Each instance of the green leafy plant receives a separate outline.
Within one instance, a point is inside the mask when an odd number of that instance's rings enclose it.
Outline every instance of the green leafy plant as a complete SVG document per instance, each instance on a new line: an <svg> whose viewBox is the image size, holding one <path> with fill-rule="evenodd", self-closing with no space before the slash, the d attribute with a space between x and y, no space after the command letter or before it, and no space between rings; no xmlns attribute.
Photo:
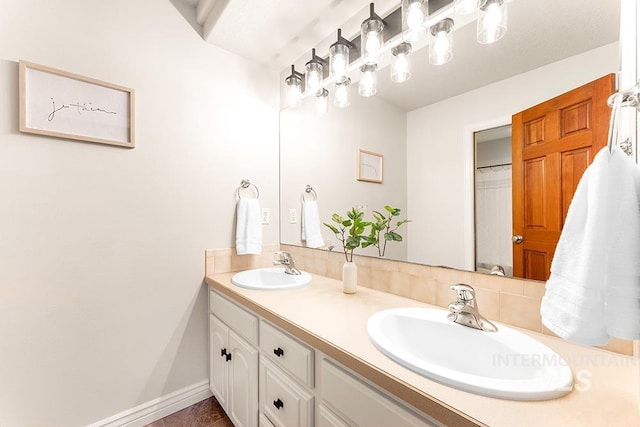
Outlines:
<svg viewBox="0 0 640 427"><path fill-rule="evenodd" d="M369 235L365 237L363 247L372 246L377 247L379 256L382 257L385 255L387 243L389 241L400 242L404 239L397 231L401 226L412 221L408 219L394 221L401 213L401 209L386 205L384 208L386 212L382 213L378 211L372 211L375 221L371 222L371 230Z"/></svg>
<svg viewBox="0 0 640 427"><path fill-rule="evenodd" d="M332 222L337 225L322 223L327 227L335 234L337 239L342 243L345 258L347 262L352 262L354 249L361 247L366 247L370 245L366 241L365 229L372 224L364 220L364 207L358 205L347 212L347 217L345 218L336 213L332 214Z"/></svg>

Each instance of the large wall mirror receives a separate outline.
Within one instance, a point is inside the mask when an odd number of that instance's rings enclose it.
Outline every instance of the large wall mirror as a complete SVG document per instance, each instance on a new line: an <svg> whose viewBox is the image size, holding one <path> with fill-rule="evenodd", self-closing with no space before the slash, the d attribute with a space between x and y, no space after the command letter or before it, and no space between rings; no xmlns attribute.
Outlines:
<svg viewBox="0 0 640 427"><path fill-rule="evenodd" d="M486 177L476 178L477 168L509 164L509 155L498 153L500 144L491 145L489 157L499 159L495 165L487 164L484 153L479 164L476 160L477 133L496 128L496 141L510 138L503 127L510 125L512 115L619 69L619 35L620 1L544 0L515 0L509 3L507 36L492 45L482 45L477 42L475 21L455 30L453 60L442 66L429 65L428 47L411 52L412 78L404 83L391 83L389 67L377 70L377 95L366 98L359 96L357 84L350 88L350 104L346 109L332 106L333 88L329 87L329 111L318 115L313 97L305 98L300 106L283 110L280 115L280 201L281 243L302 245L300 216L303 197L317 198L321 222L329 222L332 212L344 214L353 206L366 205L368 215L388 205L401 209L401 217L412 221L399 229L403 242L390 242L384 258L470 270L490 270L492 261L476 263L476 248L487 243L476 239L510 239L506 244L510 248L511 232L492 231L478 215L476 188ZM378 153L383 158L382 183L357 180L358 150ZM322 226L323 237L337 250L341 248L330 230ZM509 203L495 204L501 218L509 218ZM357 250L360 254L378 256L376 250ZM314 188L315 196L304 192L307 184ZM499 180L510 175L502 169ZM507 275L512 266L503 265Z"/></svg>

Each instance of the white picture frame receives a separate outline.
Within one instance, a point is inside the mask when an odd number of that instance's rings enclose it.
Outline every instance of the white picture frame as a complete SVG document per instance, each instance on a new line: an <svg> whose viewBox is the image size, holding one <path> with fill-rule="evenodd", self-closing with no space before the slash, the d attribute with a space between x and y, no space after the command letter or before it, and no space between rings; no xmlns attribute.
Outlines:
<svg viewBox="0 0 640 427"><path fill-rule="evenodd" d="M357 156L357 180L360 181L375 183L383 183L383 155L381 154L365 150L359 149Z"/></svg>
<svg viewBox="0 0 640 427"><path fill-rule="evenodd" d="M20 132L131 148L135 148L134 99L134 90L129 88L105 82L30 62L19 61Z"/></svg>

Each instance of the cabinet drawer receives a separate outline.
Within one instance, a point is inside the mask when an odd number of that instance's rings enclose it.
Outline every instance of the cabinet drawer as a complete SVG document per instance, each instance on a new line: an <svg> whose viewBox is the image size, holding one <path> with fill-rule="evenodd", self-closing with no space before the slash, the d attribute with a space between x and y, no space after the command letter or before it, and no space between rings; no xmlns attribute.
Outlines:
<svg viewBox="0 0 640 427"><path fill-rule="evenodd" d="M210 291L209 296L209 306L210 312L214 314L228 326L254 346L257 346L258 340L258 320L256 316L241 308L221 295L214 291Z"/></svg>
<svg viewBox="0 0 640 427"><path fill-rule="evenodd" d="M260 325L260 348L261 352L268 354L278 365L283 368L293 376L304 384L311 388L313 387L313 350L302 344L295 339L271 325L261 320Z"/></svg>
<svg viewBox="0 0 640 427"><path fill-rule="evenodd" d="M259 416L259 427L275 427L271 422L265 415L261 413Z"/></svg>
<svg viewBox="0 0 640 427"><path fill-rule="evenodd" d="M321 370L321 397L324 403L336 411L341 418L350 420L349 425L365 427L409 426L414 427L437 426L437 421L430 422L414 413L359 379L325 359L322 363Z"/></svg>
<svg viewBox="0 0 640 427"><path fill-rule="evenodd" d="M342 420L323 404L320 404L318 411L318 423L315 427L349 427L347 423Z"/></svg>
<svg viewBox="0 0 640 427"><path fill-rule="evenodd" d="M299 386L264 356L260 357L260 410L271 422L276 427L311 427L313 423L313 410L314 400L313 395Z"/></svg>

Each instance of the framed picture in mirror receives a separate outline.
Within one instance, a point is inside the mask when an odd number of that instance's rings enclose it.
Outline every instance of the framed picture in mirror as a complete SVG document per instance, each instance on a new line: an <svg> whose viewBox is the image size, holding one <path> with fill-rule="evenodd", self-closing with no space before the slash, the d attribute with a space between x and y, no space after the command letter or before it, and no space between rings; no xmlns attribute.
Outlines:
<svg viewBox="0 0 640 427"><path fill-rule="evenodd" d="M360 149L357 155L357 180L362 181L376 183L383 183L383 155L369 151Z"/></svg>

